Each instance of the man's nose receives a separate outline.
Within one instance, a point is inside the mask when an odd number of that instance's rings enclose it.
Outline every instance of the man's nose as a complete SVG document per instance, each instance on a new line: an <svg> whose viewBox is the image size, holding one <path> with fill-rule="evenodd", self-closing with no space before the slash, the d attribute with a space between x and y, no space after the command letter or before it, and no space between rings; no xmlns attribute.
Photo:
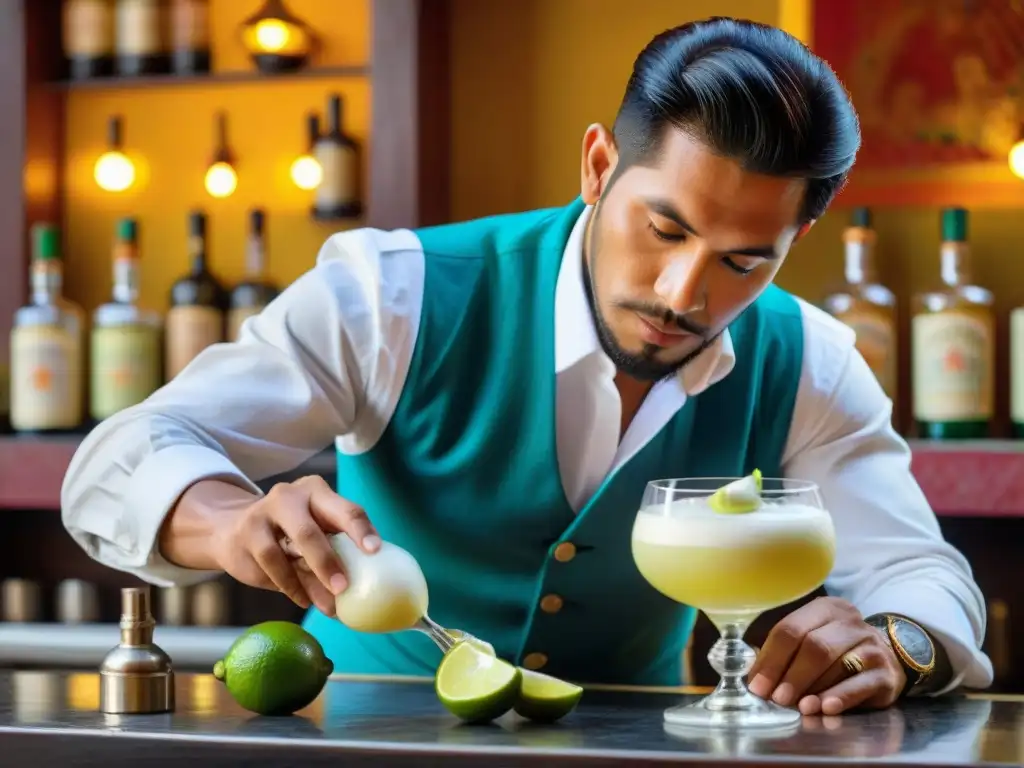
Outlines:
<svg viewBox="0 0 1024 768"><path fill-rule="evenodd" d="M704 309L706 305L706 277L707 259L698 253L691 252L678 254L665 264L655 284L655 291L664 304L677 314L682 315Z"/></svg>

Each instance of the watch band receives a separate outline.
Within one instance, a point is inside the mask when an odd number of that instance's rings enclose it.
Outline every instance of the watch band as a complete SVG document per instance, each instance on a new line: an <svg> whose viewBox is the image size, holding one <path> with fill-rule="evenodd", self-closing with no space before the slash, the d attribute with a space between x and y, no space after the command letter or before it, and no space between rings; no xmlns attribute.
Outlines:
<svg viewBox="0 0 1024 768"><path fill-rule="evenodd" d="M920 625L902 616L890 614L876 614L865 618L865 622L879 630L892 648L907 677L907 683L900 696L905 696L914 688L922 684L934 671L936 664L936 649L930 636Z"/></svg>

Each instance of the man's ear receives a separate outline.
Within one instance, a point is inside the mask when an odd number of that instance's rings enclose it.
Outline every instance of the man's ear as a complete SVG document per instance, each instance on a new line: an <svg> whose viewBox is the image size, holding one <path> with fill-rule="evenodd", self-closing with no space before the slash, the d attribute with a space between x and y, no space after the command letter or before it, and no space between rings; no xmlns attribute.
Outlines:
<svg viewBox="0 0 1024 768"><path fill-rule="evenodd" d="M813 219L804 223L799 229L794 239L794 243L797 242L805 236L809 231L816 221L816 219Z"/></svg>
<svg viewBox="0 0 1024 768"><path fill-rule="evenodd" d="M583 138L581 158L581 197L586 204L593 206L606 188L618 161L618 155L613 133L600 124L592 124L587 129Z"/></svg>

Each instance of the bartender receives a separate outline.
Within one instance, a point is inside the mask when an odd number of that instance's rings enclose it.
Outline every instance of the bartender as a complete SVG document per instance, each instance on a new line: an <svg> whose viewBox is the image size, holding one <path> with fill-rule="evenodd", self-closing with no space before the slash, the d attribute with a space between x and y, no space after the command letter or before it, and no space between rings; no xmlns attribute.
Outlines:
<svg viewBox="0 0 1024 768"><path fill-rule="evenodd" d="M830 68L786 32L753 23L720 18L678 26L659 35L639 54L612 127L594 123L581 136L581 196L564 206L415 230L358 229L329 237L312 268L245 326L238 342L213 345L148 400L103 422L85 439L71 463L62 490L63 524L94 559L160 586L193 584L225 572L245 584L280 591L308 610L305 623L340 672L431 675L438 652L421 633L359 634L333 619L333 599L347 584L325 534L344 531L369 553L387 539L412 552L427 576L433 619L487 639L504 659L557 676L590 683L677 684L695 612L660 595L639 575L631 556L630 530L644 486L654 478L742 475L752 471L816 481L836 527L838 552L823 596L790 613L770 633L750 674L753 693L809 714L888 706L901 697L990 685L993 670L981 649L985 604L964 557L943 539L933 513L910 472L908 447L891 426L891 406L843 325L772 284L792 245L823 214L852 168L860 141L857 117L845 91ZM337 452L337 488L314 475L261 492L254 482L293 469L333 443Z"/></svg>

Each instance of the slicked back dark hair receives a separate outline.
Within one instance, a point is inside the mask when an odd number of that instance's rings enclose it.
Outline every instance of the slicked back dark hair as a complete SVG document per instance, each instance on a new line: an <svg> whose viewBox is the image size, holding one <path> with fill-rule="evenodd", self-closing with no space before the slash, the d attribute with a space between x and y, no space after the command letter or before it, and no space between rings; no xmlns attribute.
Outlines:
<svg viewBox="0 0 1024 768"><path fill-rule="evenodd" d="M662 144L670 126L687 132L718 154L735 160L749 172L809 180L800 223L820 217L845 182L860 145L859 121L845 89L829 66L794 37L777 28L749 21L715 17L675 27L656 36L637 57L613 129L620 157L615 176L632 165L657 165Z"/></svg>

